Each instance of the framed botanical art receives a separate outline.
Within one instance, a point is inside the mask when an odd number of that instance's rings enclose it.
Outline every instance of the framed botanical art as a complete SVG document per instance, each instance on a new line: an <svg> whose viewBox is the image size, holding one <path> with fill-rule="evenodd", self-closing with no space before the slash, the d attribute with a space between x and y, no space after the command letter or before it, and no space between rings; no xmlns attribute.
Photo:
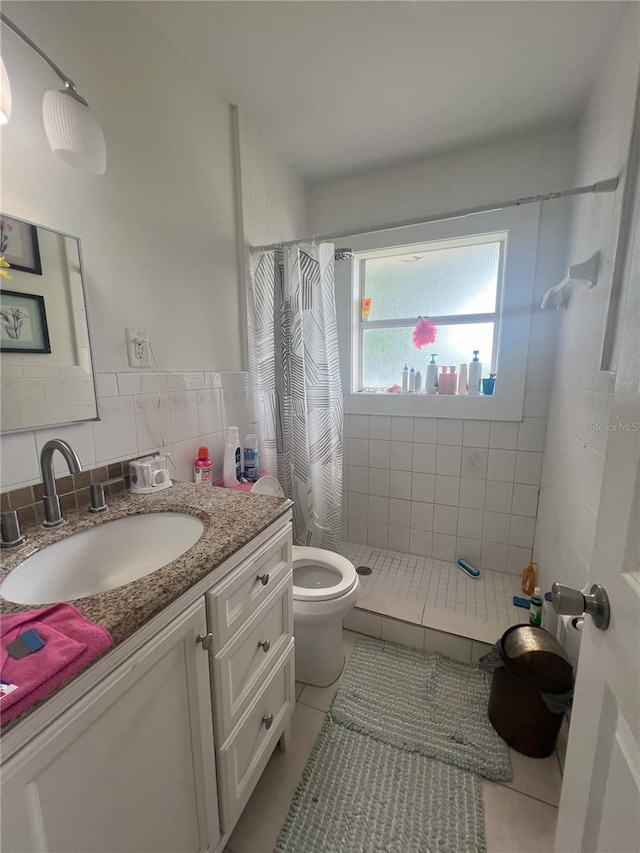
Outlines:
<svg viewBox="0 0 640 853"><path fill-rule="evenodd" d="M12 269L34 274L42 275L42 269L39 248L37 230L35 225L17 220L2 214L0 218L0 253L10 265Z"/></svg>
<svg viewBox="0 0 640 853"><path fill-rule="evenodd" d="M44 301L44 297L39 295L2 290L0 294L0 351L4 352L25 353L50 353L51 351Z"/></svg>

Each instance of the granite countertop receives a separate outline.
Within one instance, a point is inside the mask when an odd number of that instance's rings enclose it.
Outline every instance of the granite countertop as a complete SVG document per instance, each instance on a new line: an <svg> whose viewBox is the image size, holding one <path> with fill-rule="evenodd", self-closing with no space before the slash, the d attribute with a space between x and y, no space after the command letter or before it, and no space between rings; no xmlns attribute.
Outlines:
<svg viewBox="0 0 640 853"><path fill-rule="evenodd" d="M109 510L97 515L90 514L86 509L69 511L67 515L69 523L59 528L47 530L37 523L24 529L30 541L15 550L3 552L0 582L35 550L97 525L119 518L144 513L167 511L186 513L199 518L204 524L204 532L198 541L179 558L146 576L109 591L73 600L73 605L88 619L103 626L111 633L115 647L217 567L288 510L292 503L286 499L176 482L172 487L152 495L136 495L128 492L109 498ZM47 606L47 604L19 605L0 597L0 613L15 613Z"/></svg>

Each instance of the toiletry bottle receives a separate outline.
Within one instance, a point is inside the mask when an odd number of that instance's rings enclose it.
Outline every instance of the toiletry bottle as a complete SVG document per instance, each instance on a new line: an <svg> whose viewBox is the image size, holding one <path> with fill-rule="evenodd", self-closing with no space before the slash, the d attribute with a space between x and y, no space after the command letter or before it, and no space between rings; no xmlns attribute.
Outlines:
<svg viewBox="0 0 640 853"><path fill-rule="evenodd" d="M435 359L438 354L434 352L431 356L431 360L427 367L426 373L425 390L427 394L437 394L438 378L438 366Z"/></svg>
<svg viewBox="0 0 640 853"><path fill-rule="evenodd" d="M415 393L422 393L422 372L418 369L415 374Z"/></svg>
<svg viewBox="0 0 640 853"><path fill-rule="evenodd" d="M467 395L468 370L468 366L465 362L464 364L459 364L458 385L457 391L458 395Z"/></svg>
<svg viewBox="0 0 640 853"><path fill-rule="evenodd" d="M531 625L540 626L542 613L542 600L540 587L535 586L530 603L530 608L529 621Z"/></svg>
<svg viewBox="0 0 640 853"><path fill-rule="evenodd" d="M405 364L402 374L402 392L407 393L409 389L409 369L407 364Z"/></svg>
<svg viewBox="0 0 640 853"><path fill-rule="evenodd" d="M468 378L468 395L479 395L480 391L481 378L482 374L482 364L478 359L479 351L474 349L474 357L472 361L469 365Z"/></svg>
<svg viewBox="0 0 640 853"><path fill-rule="evenodd" d="M449 371L449 393L453 395L457 394L457 387L458 379L455 366L450 366Z"/></svg>
<svg viewBox="0 0 640 853"><path fill-rule="evenodd" d="M531 561L523 571L522 576L521 589L525 595L531 596L536 585L537 565L535 562Z"/></svg>
<svg viewBox="0 0 640 853"><path fill-rule="evenodd" d="M228 427L226 436L223 466L223 482L225 487L233 487L240 481L241 473L241 453L239 441L239 433L237 427Z"/></svg>
<svg viewBox="0 0 640 853"><path fill-rule="evenodd" d="M193 469L194 483L211 486L213 481L213 468L211 459L209 457L209 452L207 446L200 446L198 450L198 456L194 463Z"/></svg>
<svg viewBox="0 0 640 853"><path fill-rule="evenodd" d="M415 378L416 372L414 367L412 366L409 373L409 392L415 392Z"/></svg>
<svg viewBox="0 0 640 853"><path fill-rule="evenodd" d="M246 479L253 482L257 480L259 476L258 451L258 440L256 434L248 434L245 439L244 444L244 475Z"/></svg>
<svg viewBox="0 0 640 853"><path fill-rule="evenodd" d="M442 366L440 373L438 377L438 382L437 393L440 395L448 393L448 367Z"/></svg>

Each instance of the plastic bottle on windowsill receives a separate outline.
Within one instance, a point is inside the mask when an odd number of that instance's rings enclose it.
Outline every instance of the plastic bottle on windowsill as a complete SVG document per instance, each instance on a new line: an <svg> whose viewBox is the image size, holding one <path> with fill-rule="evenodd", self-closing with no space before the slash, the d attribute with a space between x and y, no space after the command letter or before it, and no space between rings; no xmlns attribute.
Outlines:
<svg viewBox="0 0 640 853"><path fill-rule="evenodd" d="M438 366L436 362L437 353L433 353L431 356L431 360L427 366L425 382L425 392L428 394L436 394L438 386Z"/></svg>
<svg viewBox="0 0 640 853"><path fill-rule="evenodd" d="M480 391L482 372L482 364L479 360L479 350L473 350L474 356L473 361L469 364L468 379L468 395L479 395Z"/></svg>

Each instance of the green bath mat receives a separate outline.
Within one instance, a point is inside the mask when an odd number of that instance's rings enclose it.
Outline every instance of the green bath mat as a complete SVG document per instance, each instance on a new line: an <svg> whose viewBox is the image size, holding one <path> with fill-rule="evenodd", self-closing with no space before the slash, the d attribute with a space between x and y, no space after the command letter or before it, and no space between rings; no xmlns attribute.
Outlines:
<svg viewBox="0 0 640 853"><path fill-rule="evenodd" d="M365 637L356 644L329 712L334 722L407 752L415 752L496 781L509 781L512 777L507 746L494 730L488 718L487 709L491 678L474 666L454 661L437 653L426 653L393 643Z"/></svg>
<svg viewBox="0 0 640 853"><path fill-rule="evenodd" d="M335 723L328 716L312 751L276 845L276 853L437 853L486 853L481 781L473 774L413 752L407 752Z"/></svg>

